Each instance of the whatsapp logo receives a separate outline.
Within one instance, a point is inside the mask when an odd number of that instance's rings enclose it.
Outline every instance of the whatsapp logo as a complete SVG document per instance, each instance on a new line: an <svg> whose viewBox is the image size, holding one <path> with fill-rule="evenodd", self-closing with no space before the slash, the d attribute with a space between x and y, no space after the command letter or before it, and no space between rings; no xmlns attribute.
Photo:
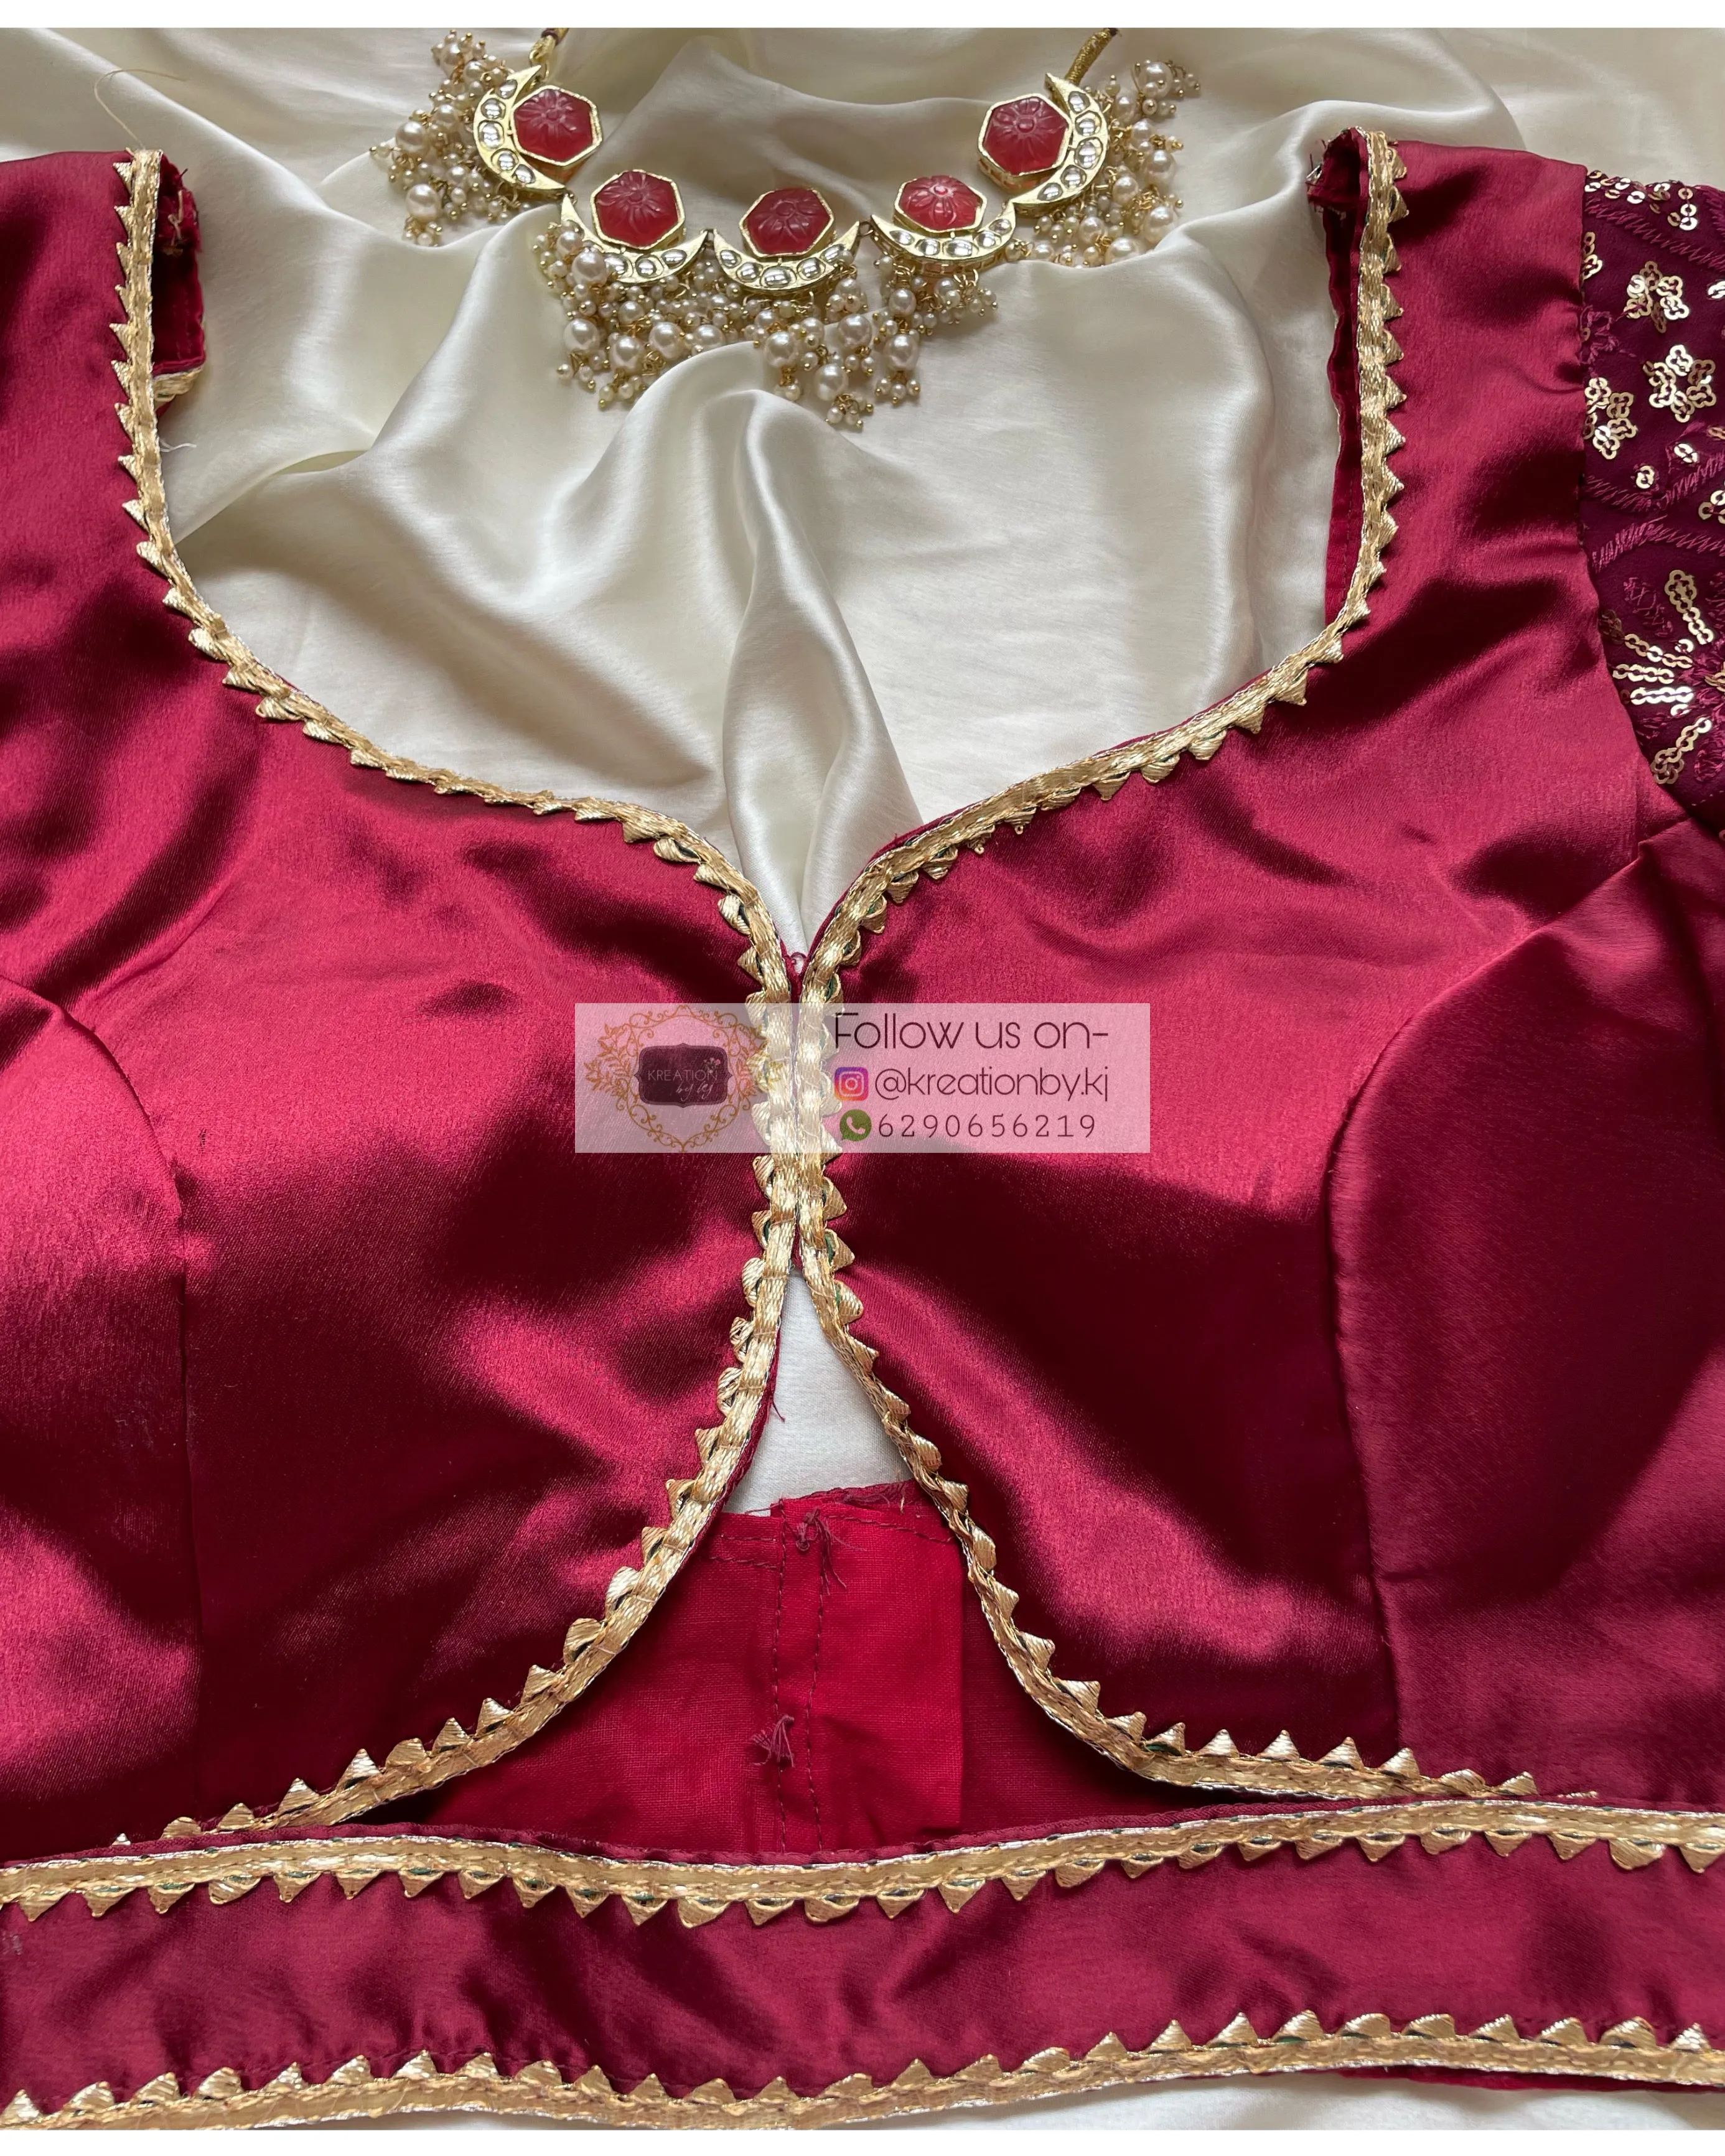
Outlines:
<svg viewBox="0 0 1725 2156"><path fill-rule="evenodd" d="M852 1108L845 1111L839 1117L839 1132L841 1138L849 1142L860 1142L868 1138L872 1132L872 1121L867 1111L860 1108Z"/></svg>

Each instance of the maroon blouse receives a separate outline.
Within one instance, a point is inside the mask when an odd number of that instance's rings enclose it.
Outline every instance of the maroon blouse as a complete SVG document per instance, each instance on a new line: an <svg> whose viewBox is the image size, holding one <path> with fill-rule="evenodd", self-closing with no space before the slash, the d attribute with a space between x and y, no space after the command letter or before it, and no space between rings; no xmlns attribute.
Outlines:
<svg viewBox="0 0 1725 2156"><path fill-rule="evenodd" d="M886 849L794 966L752 890L706 841L650 810L515 793L395 760L270 672L204 604L172 551L153 409L203 359L192 203L170 166L74 155L0 167L0 2113L244 2122L464 2105L614 2121L835 2119L1174 2076L1329 2066L1724 2086L1725 1697L1725 1204L1718 1019L1725 984L1725 414L1712 387L1725 323L1725 204L1703 189L1635 187L1527 156L1343 136L1312 187L1331 254L1341 435L1324 633L1209 713L999 794ZM1147 1152L1072 1158L593 1156L572 1147L577 1003L852 999L1123 1001L1148 1005L1157 1107ZM722 1512L758 1432L793 1263L900 1445L914 1482Z"/></svg>

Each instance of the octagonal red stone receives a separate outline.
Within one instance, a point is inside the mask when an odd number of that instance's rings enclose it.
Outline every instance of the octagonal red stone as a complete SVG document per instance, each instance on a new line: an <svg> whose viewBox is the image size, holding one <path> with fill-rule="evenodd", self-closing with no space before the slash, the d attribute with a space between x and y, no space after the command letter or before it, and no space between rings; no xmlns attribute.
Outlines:
<svg viewBox="0 0 1725 2156"><path fill-rule="evenodd" d="M1069 120L1050 100L1040 95L1031 95L993 106L987 116L979 141L983 156L1003 173L1017 181L1037 177L1052 169L1060 161L1067 143Z"/></svg>
<svg viewBox="0 0 1725 2156"><path fill-rule="evenodd" d="M682 227L684 212L675 186L662 176L633 168L616 175L594 192L592 203L594 223L602 238L634 249L648 249L670 238Z"/></svg>
<svg viewBox="0 0 1725 2156"><path fill-rule="evenodd" d="M801 186L778 188L761 197L742 218L742 229L754 253L766 258L799 257L817 247L830 231L834 221L829 204L816 190Z"/></svg>
<svg viewBox="0 0 1725 2156"><path fill-rule="evenodd" d="M906 182L899 192L896 206L900 218L928 232L937 234L968 230L980 221L984 205L982 198L965 182L949 175L925 176Z"/></svg>
<svg viewBox="0 0 1725 2156"><path fill-rule="evenodd" d="M588 154L600 138L595 108L584 98L552 85L534 90L515 107L512 117L516 139L521 151L536 164L567 171Z"/></svg>

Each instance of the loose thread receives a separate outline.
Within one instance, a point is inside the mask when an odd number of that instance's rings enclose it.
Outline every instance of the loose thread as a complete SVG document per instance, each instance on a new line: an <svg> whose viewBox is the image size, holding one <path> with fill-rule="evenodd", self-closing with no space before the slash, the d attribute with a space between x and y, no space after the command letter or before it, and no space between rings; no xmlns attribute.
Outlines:
<svg viewBox="0 0 1725 2156"><path fill-rule="evenodd" d="M793 1717L788 1714L782 1714L768 1728L756 1734L749 1740L752 1745L759 1749L762 1756L759 1763L782 1766L792 1763L793 1754L788 1734L793 1724Z"/></svg>

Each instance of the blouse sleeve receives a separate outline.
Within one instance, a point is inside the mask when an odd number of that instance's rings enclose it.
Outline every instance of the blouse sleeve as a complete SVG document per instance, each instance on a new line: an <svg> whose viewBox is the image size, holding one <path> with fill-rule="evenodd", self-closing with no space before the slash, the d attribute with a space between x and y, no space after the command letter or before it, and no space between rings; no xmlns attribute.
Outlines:
<svg viewBox="0 0 1725 2156"><path fill-rule="evenodd" d="M69 1009L89 987L177 927L222 870L213 834L236 828L244 807L239 785L257 747L222 705L244 706L188 645L186 621L166 603L169 587L142 559L135 506L143 480L118 408L125 391L121 243L127 238L128 167L111 155L80 152L0 162L0 974ZM129 333L148 330L155 403L187 387L203 357L195 208L176 171L163 163L156 200L147 298Z"/></svg>
<svg viewBox="0 0 1725 2156"><path fill-rule="evenodd" d="M1585 443L1580 526L1600 602L1600 626L1608 665L1656 778L1714 829L1725 829L1725 412L1717 368L1725 353L1725 196L1711 188L1670 182L1640 183L1593 172L1585 181L1580 346L1585 382Z"/></svg>

